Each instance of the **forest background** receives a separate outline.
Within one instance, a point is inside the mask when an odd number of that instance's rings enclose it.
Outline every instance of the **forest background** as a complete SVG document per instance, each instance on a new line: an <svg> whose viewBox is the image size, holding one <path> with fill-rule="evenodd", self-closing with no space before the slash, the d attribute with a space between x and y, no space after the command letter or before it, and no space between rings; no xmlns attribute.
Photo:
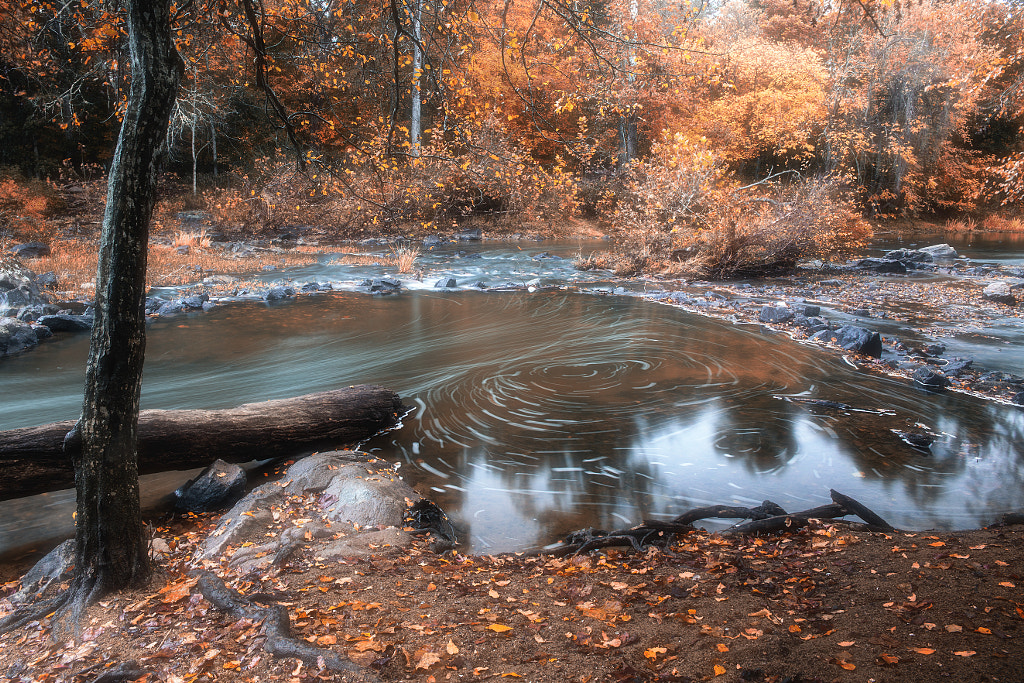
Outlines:
<svg viewBox="0 0 1024 683"><path fill-rule="evenodd" d="M171 10L184 72L170 127L162 202L164 215L201 210L214 226L252 236L269 236L283 226L316 225L338 239L379 234L415 237L485 219L496 227L557 226L576 216L597 220L618 247L616 255L581 265L612 267L621 275L696 273L711 277L766 274L792 268L801 257L837 255L869 236L871 221L920 216L953 221L953 227L1024 228L1017 215L1024 192L1024 4L1018 0L504 0L187 0ZM95 237L83 220L53 220L82 208L77 198L103 183L126 104L129 76L126 25L117 2L0 0L0 240L6 245L35 238L70 249Z"/></svg>

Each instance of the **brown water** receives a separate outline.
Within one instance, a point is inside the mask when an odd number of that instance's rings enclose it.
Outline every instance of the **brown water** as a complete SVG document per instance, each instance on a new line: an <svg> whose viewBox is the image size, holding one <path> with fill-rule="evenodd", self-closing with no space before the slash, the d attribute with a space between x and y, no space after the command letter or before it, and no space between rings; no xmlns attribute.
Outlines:
<svg viewBox="0 0 1024 683"><path fill-rule="evenodd" d="M677 514L693 506L708 504L756 504L767 497L793 511L827 502L829 487L854 496L896 525L910 529L974 527L992 522L1002 512L1024 508L1024 410L952 394L924 394L908 384L857 370L839 358L784 338L703 318L640 299L567 292L503 293L422 291L382 299L356 293L332 294L277 306L247 304L219 307L207 314L158 321L150 327L143 408L221 407L362 383L378 383L398 391L412 410L399 430L372 440L365 447L401 465L400 473L466 527L473 551L494 552L550 543L566 531L587 526L620 527ZM5 360L0 377L0 429L75 417L79 407L87 339L78 337L41 346L36 352ZM940 435L928 455L911 449L887 430L920 422ZM827 411L781 399L784 395L823 399L890 414ZM10 527L27 525L25 505L20 513L2 512Z"/></svg>

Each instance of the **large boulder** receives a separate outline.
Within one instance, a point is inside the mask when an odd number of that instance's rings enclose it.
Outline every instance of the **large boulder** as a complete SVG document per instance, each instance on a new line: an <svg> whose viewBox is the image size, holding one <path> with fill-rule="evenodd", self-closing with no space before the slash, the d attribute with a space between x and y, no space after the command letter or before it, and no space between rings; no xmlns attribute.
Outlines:
<svg viewBox="0 0 1024 683"><path fill-rule="evenodd" d="M225 508L234 504L245 494L247 479L245 471L238 465L217 459L196 477L180 487L174 492L175 508L180 511L197 513L208 512Z"/></svg>
<svg viewBox="0 0 1024 683"><path fill-rule="evenodd" d="M17 258L11 255L1 255L0 260L0 315L6 315L26 306L41 303L40 294L33 272L22 264Z"/></svg>
<svg viewBox="0 0 1024 683"><path fill-rule="evenodd" d="M9 317L0 317L0 357L16 354L33 348L38 345L39 336L31 324Z"/></svg>
<svg viewBox="0 0 1024 683"><path fill-rule="evenodd" d="M833 343L848 351L877 358L881 357L882 346L880 334L861 327L849 325L833 330L822 330L810 337L815 340Z"/></svg>
<svg viewBox="0 0 1024 683"><path fill-rule="evenodd" d="M933 260L951 260L958 257L958 253L953 247L948 244L943 243L924 247L916 250L927 255Z"/></svg>

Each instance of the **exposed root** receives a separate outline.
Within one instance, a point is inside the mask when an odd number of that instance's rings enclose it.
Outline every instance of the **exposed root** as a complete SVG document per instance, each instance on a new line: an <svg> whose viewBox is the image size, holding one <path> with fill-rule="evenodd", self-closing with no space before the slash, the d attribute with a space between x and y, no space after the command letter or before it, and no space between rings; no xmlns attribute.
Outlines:
<svg viewBox="0 0 1024 683"><path fill-rule="evenodd" d="M380 681L377 676L330 650L312 646L295 638L292 634L286 609L281 604L264 607L256 605L226 585L222 579L207 571L201 571L197 586L205 598L215 606L236 619L249 619L255 621L263 621L266 640L264 647L270 653L280 657L295 657L308 666L351 674L351 678L346 677L341 680L362 681Z"/></svg>

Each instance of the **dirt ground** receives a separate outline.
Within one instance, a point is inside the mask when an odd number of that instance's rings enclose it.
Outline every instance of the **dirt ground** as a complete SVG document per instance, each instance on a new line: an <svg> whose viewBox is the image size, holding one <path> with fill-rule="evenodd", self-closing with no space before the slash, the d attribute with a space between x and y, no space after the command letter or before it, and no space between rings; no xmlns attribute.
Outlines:
<svg viewBox="0 0 1024 683"><path fill-rule="evenodd" d="M955 533L868 533L822 524L775 536L739 537L693 532L644 553L614 548L573 557L535 556L478 557L431 552L425 539L398 553L384 548L371 559L330 564L299 553L278 569L240 577L224 575L230 587L258 602L284 605L296 637L345 658L357 673L331 671L266 652L260 622L231 618L203 599L185 562L212 525L212 517L180 520L156 530L172 550L158 561L157 575L149 589L112 595L90 608L78 638L54 641L48 617L0 637L0 677L13 681L96 681L126 661L137 666L125 679L151 682L232 681L480 681L506 678L540 682L751 681L1023 681L1024 634L1024 542L1020 527ZM7 595L17 586L13 580L4 586Z"/></svg>

